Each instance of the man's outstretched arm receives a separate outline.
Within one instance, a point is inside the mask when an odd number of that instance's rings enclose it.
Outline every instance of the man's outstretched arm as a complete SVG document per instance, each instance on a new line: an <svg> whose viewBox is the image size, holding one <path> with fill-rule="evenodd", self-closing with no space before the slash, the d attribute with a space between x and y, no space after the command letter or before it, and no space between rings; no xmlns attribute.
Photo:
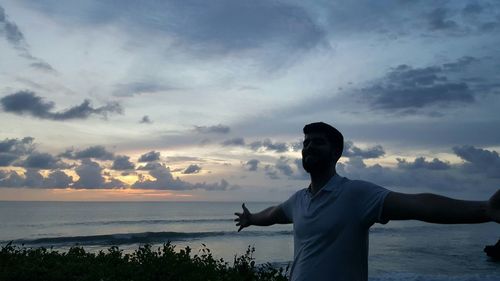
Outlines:
<svg viewBox="0 0 500 281"><path fill-rule="evenodd" d="M500 222L500 189L487 201L474 201L458 200L434 194L408 194L393 192L389 193L385 199L382 214L382 220L419 220L432 223L448 224L475 223L480 223L492 221Z"/></svg>
<svg viewBox="0 0 500 281"><path fill-rule="evenodd" d="M237 221L236 226L239 226L238 232L242 229L251 225L263 226L267 226L275 224L282 224L291 223L283 211L280 206L272 206L260 212L252 214L246 207L244 203L242 205L243 213L234 213L238 217L233 221Z"/></svg>

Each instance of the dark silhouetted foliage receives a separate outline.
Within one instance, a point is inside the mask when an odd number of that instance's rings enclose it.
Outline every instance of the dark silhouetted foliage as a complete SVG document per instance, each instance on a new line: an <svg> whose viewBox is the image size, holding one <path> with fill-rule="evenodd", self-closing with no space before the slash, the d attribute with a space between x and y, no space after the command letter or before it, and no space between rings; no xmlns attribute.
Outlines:
<svg viewBox="0 0 500 281"><path fill-rule="evenodd" d="M232 265L222 259L215 259L210 251L205 245L198 254L192 255L191 248L187 247L177 252L170 242L156 249L152 249L151 245L141 246L131 254L124 254L122 250L115 246L110 247L107 252L101 251L94 253L87 252L81 247L72 247L66 252L59 252L55 250L43 248L30 248L15 246L10 243L2 247L0 253L0 280L19 281L35 281L39 280L48 281L128 281L165 280L174 281L178 280L187 281L201 280L206 281L223 281L227 280L250 281L276 281L287 280L286 275L288 269L276 268L270 264L256 265L253 256L255 249L249 246L246 253L240 256L236 256Z"/></svg>

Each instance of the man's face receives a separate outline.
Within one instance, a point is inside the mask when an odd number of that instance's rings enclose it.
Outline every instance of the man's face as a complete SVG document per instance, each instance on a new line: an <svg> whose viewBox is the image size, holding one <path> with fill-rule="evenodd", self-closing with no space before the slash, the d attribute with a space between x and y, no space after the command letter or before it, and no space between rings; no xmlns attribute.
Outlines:
<svg viewBox="0 0 500 281"><path fill-rule="evenodd" d="M303 142L302 157L302 163L304 168L308 173L321 172L328 170L333 162L333 150L328 139L323 134L319 133L313 133L309 134L306 134Z"/></svg>

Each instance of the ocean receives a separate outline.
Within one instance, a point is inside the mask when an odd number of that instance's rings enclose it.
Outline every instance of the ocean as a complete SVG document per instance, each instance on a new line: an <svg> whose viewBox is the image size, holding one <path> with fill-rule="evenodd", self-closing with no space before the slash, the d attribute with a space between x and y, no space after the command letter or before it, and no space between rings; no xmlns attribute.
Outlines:
<svg viewBox="0 0 500 281"><path fill-rule="evenodd" d="M90 251L105 250L113 245L117 245L126 252L135 250L140 244L149 243L157 247L170 240L179 250L189 245L196 254L205 244L216 257L232 262L235 255L243 254L249 245L255 247L254 257L257 263L271 263L277 266L285 266L290 263L293 257L293 233L291 225L277 225L269 227L249 227L238 233L234 221L234 212L241 212L241 204L230 202L14 202L0 201L0 246L9 242L30 247L51 247L63 251L74 245L79 245ZM397 221L382 225L375 224L371 229L370 238L369 271L370 280L384 281L395 280L463 281L467 280L500 281L500 262L491 260L483 251L484 245L495 244L500 237L500 225L493 223L470 225L436 225L413 221ZM252 212L261 210L276 203L257 203L247 202L247 206Z"/></svg>

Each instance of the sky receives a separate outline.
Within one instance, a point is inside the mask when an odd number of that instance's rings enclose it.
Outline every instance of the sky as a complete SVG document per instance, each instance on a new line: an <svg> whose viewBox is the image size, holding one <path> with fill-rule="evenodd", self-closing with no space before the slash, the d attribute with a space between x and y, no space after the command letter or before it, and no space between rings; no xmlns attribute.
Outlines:
<svg viewBox="0 0 500 281"><path fill-rule="evenodd" d="M345 150L337 166L337 173L348 178L367 180L395 191L409 193L430 192L463 199L485 200L500 187L500 51L500 1L420 1L250 1L216 0L140 1L118 0L52 1L0 0L0 200L139 201L283 201L296 191L307 186L310 178L301 165L302 127L309 122L325 121L344 133Z"/></svg>

